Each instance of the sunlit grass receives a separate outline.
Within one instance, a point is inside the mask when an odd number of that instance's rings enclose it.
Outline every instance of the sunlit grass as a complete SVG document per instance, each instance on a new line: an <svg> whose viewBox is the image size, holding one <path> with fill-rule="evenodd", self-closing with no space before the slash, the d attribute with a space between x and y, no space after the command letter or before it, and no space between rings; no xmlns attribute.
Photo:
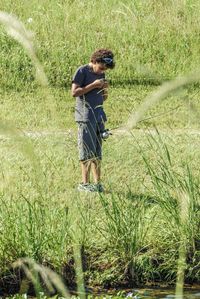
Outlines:
<svg viewBox="0 0 200 299"><path fill-rule="evenodd" d="M17 1L14 6L12 0L2 0L1 9L18 17L28 30L35 32L38 57L44 64L45 71L49 80L52 85L65 87L70 85L71 78L78 65L87 63L92 51L96 48L106 46L113 49L116 54L117 68L109 76L117 85L121 82L124 86L127 82L142 81L160 82L169 78L173 78L178 75L187 73L199 65L199 37L198 33L200 21L199 4L198 0L187 2L181 0L158 3L150 1L108 1L95 2L91 0L81 2L78 6L76 1L55 2L45 1L38 4L36 0L29 4ZM33 70L25 52L11 39L1 32L0 37L2 43L0 56L6 77L2 78L1 84L7 88L27 89L34 84ZM83 30L79 30L80 23ZM12 53L9 52L12 47Z"/></svg>
<svg viewBox="0 0 200 299"><path fill-rule="evenodd" d="M174 239L170 238L174 221L170 220L167 228L170 204L175 202L163 197L161 193L155 193L152 179L146 171L142 156L144 151L155 172L158 156L145 135L138 132L134 137L123 137L114 136L104 146L103 179L106 189L110 192L102 197L91 195L77 194L76 187L79 180L79 166L76 157L76 144L62 136L52 139L50 135L44 138L31 138L46 182L41 189L35 178L34 169L17 149L14 141L2 139L1 154L1 218L4 229L1 235L2 271L4 268L4 258L9 263L23 256L28 256L40 262L52 264L57 271L62 268L64 261L70 260L74 233L78 244L84 245L85 254L91 256L91 263L98 267L98 263L103 263L106 270L97 276L97 269L88 273L94 281L104 284L124 280L123 275L125 268L133 278L133 283L139 280L153 278L155 269L151 265L152 253L155 259L163 255L163 248L171 248L166 258L166 263L173 258L167 267L169 271L169 279L175 280L176 267L175 263L177 256L172 254L174 245L178 250L177 243L179 239L178 225L174 227ZM190 135L185 136L181 134L172 136L173 131L164 137L170 152L175 148L179 148L181 152L173 152L171 159L173 160L173 171L182 173L182 161L187 160L190 150L188 143L191 137ZM199 151L194 152L190 167L198 173L196 162L199 157ZM193 146L198 148L198 134L193 139ZM9 244L9 248L15 248L15 254L10 250L5 250ZM134 274L128 271L135 265ZM165 189L160 188L160 192L166 193ZM102 253L95 257L95 251ZM162 223L161 230L156 227ZM142 273L145 268L146 278ZM170 195L177 194L170 191ZM162 169L157 172L158 176ZM159 141L155 135L155 140ZM161 151L161 159L163 155Z"/></svg>
<svg viewBox="0 0 200 299"><path fill-rule="evenodd" d="M165 83L149 96L154 87L143 85L151 80L156 84L162 76L173 77L176 73L188 71L193 63L197 64L196 43L193 38L196 24L189 28L193 15L199 23L196 11L198 4L191 6L179 1L171 7L168 3L164 6L172 12L168 15L159 5L120 3L102 2L97 16L95 12L95 4L91 5L91 1L81 2L81 8L87 12L83 16L76 13L76 1L62 5L55 2L47 17L45 13L50 4L47 0L40 7L40 13L35 10L35 16L27 15L29 11L16 5L11 10L27 20L26 26L15 17L2 12L0 19L8 34L23 46L22 50L6 35L2 34L2 54L5 71L9 74L5 52L8 47L17 46L8 66L15 69L14 76L2 82L4 87L1 114L2 119L1 154L0 216L2 231L1 235L0 268L3 273L15 260L20 259L18 265L23 266L23 258L28 257L41 264L41 266L30 260L24 259L25 263L31 261L34 271L44 271L43 264L49 265L67 280L66 265L72 271L76 270L77 279L70 277L72 283L78 281L78 291L84 298L84 286L83 269L87 284L107 286L122 285L127 282L131 285L165 281L174 284L177 278L177 295L183 296L184 277L189 281L195 279L199 282L199 273L194 264L199 261L198 251L199 227L198 215L199 211L198 168L199 154L198 131L198 94L195 89L187 86L199 80L199 72ZM74 103L68 91L48 89L47 73L50 84L65 87L69 85L74 66L88 62L88 55L95 47L97 38L100 44L106 44L114 50L119 67L108 76L113 86L119 86L110 92L110 99L104 104L110 119L108 124L115 134L104 144L103 180L107 189L104 195L80 194L75 191L80 179L76 145L75 128L73 121ZM115 129L126 124L129 117L128 128L148 128L150 132L143 130L132 130L129 136L125 130L124 135ZM26 29L29 25L37 31L38 44L43 44L36 52L32 34ZM28 277L36 280L36 294L38 298L41 289L37 280L25 264L24 269ZM129 84L125 90L120 85L132 81L136 78L137 82L144 83L131 89ZM31 71L36 70L35 80L42 86L34 90L35 79L29 77L31 64ZM98 26L93 40L90 36L91 22L95 19L94 26ZM86 34L76 30L76 26L70 26L81 21ZM190 45L185 48L181 46L190 32ZM153 46L158 37L163 35L164 39L152 49L147 44ZM19 93L5 91L8 86L22 91ZM22 68L28 72L24 77L24 82L20 76ZM108 32L106 22L112 16L112 21ZM167 51L167 62L165 53L169 42L173 52ZM194 128L194 132L188 131L187 136L182 130ZM159 126L160 131L152 130L153 126ZM116 19L120 27L116 34ZM72 47L78 41L76 52ZM189 50L191 59L186 59ZM43 65L40 60L44 62L46 74L43 69ZM11 9L8 2L4 6ZM28 135L28 130L35 131ZM63 13L58 16L59 9ZM163 27L160 23L169 25ZM126 60L124 54L126 48ZM177 64L177 58L181 58ZM68 33L70 38L66 39Z"/></svg>

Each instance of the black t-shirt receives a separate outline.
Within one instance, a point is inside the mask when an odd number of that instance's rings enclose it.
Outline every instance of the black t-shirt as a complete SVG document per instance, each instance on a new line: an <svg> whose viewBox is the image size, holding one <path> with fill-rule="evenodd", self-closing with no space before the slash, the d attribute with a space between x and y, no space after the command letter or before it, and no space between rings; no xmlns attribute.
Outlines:
<svg viewBox="0 0 200 299"><path fill-rule="evenodd" d="M89 92L88 93L78 97L76 97L75 117L75 121L80 122L94 121L97 122L106 121L106 116L102 106L103 104L103 91L99 89L94 89ZM86 85L90 84L96 80L99 79L105 78L105 74L100 74L94 73L91 67L87 64L78 68L75 74L74 74L72 82L75 83L81 87L88 86Z"/></svg>

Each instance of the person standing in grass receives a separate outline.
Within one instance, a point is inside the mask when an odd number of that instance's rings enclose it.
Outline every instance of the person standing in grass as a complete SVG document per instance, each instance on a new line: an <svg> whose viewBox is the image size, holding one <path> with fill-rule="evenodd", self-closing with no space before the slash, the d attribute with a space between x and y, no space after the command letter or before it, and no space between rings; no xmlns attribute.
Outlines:
<svg viewBox="0 0 200 299"><path fill-rule="evenodd" d="M103 107L103 103L108 95L108 83L105 78L105 73L108 69L112 69L115 67L114 56L113 52L108 49L97 49L92 55L89 63L78 68L74 76L73 76L71 92L73 97L76 97L75 120L78 125L78 137L79 159L81 164L82 182L78 186L78 191L103 192L103 187L101 183L101 170L102 148L102 139L109 136L106 133L104 124L107 119ZM90 183L90 171L93 175L93 184Z"/></svg>

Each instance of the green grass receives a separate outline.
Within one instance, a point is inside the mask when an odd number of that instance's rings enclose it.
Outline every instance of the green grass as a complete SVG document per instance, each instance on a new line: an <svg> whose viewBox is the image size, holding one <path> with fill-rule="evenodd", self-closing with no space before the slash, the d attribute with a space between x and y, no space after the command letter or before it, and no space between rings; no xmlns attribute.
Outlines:
<svg viewBox="0 0 200 299"><path fill-rule="evenodd" d="M3 0L1 4L1 10L16 15L25 25L27 29L35 33L35 42L39 59L43 63L48 78L52 85L61 87L70 85L72 75L80 64L87 63L93 50L102 46L112 48L116 55L117 67L112 73L111 78L115 84L124 84L136 81L142 82L148 81L155 83L195 69L199 66L199 27L200 21L199 4L197 0L184 2L180 0L160 2L150 1L122 1L116 0L96 2L92 0L83 1L77 5L77 1L60 1L54 2L46 0L42 2L35 0L30 4L26 1L17 0L13 6L13 1ZM6 89L16 89L20 90L33 88L34 83L34 69L24 50L18 44L5 34L3 27L0 33L1 48L0 53L2 64L1 70L2 74L1 86ZM79 30L81 24L82 31Z"/></svg>
<svg viewBox="0 0 200 299"><path fill-rule="evenodd" d="M62 276L70 286L74 280L74 264L81 282L81 253L85 279L90 286L104 286L135 285L165 282L175 283L176 279L180 284L177 294L182 292L184 274L187 282L200 282L199 266L200 261L199 232L199 93L195 86L187 86L172 93L149 109L131 132L120 131L129 118L155 89L155 84L196 68L199 64L199 37L198 30L200 18L198 1L167 1L158 3L154 1L102 1L97 3L93 1L73 1L39 2L35 0L30 3L3 1L1 9L16 15L28 29L34 31L38 57L44 67L50 86L44 88L44 75L39 78L34 73L39 64L32 51L28 53L1 28L0 39L1 44L0 57L2 64L0 128L0 231L0 270L3 274L18 259L28 257L41 264L49 266ZM77 158L76 127L74 120L74 100L70 94L71 77L78 65L87 63L93 50L103 46L110 47L116 54L117 68L107 74L111 85L109 98L105 103L105 109L109 120L107 126L113 130L113 135L104 145L104 153L102 179L105 184L107 192L101 196L92 194L80 194L75 190L80 179L80 166ZM36 77L43 87L37 87ZM26 137L26 132L33 132L32 136Z"/></svg>
<svg viewBox="0 0 200 299"><path fill-rule="evenodd" d="M71 97L69 91L53 89L46 92L36 88L35 93L5 93L2 102L1 119L23 131L37 132L36 136L19 138L15 133L6 135L2 129L1 146L1 216L3 229L1 237L1 251L0 265L2 273L18 258L29 257L42 264L50 265L70 283L72 278L65 273L65 264L70 264L73 257L72 251L74 240L84 248L83 254L88 262L84 264L85 276L90 285L114 286L126 283L133 284L143 284L161 281L175 282L181 235L187 237L186 254L187 258L186 277L187 281L199 281L199 273L195 266L199 259L198 230L198 178L199 144L198 131L199 125L192 110L188 112L188 102L193 101L198 107L198 90L189 88L169 97L147 112L146 120L140 122L135 130L130 133L113 130L113 135L104 145L104 153L102 178L108 193L101 197L92 195L77 194L76 187L80 179L80 171L77 157L76 128L73 117L74 111L74 101ZM113 128L123 126L132 111L136 109L147 95L154 90L152 86L138 86L131 89L111 88L109 100L104 104L109 118L108 127ZM184 194L188 194L191 201L187 229L180 230L180 212L178 203ZM48 94L51 94L51 103L56 110L52 112L48 107ZM154 125L159 126L160 136L155 132Z"/></svg>
<svg viewBox="0 0 200 299"><path fill-rule="evenodd" d="M6 122L10 122L16 127L23 130L36 130L40 131L67 130L76 128L74 120L74 108L75 102L70 93L70 88L64 89L49 89L48 92L39 88L31 92L2 92L0 106L1 107L0 118ZM137 125L137 128L150 128L156 126L163 129L171 128L184 129L192 129L194 130L199 128L199 93L198 89L189 87L169 96L161 102L151 108L143 117ZM151 94L157 87L145 85L132 86L116 88L111 85L108 99L105 103L105 108L108 118L107 126L111 129L115 129L119 127L123 127L132 113L137 110L147 95Z"/></svg>
<svg viewBox="0 0 200 299"><path fill-rule="evenodd" d="M21 151L20 141L1 139L1 203L0 216L3 229L1 235L0 265L1 271L5 271L6 267L18 258L27 256L43 264L52 265L54 269L68 278L62 271L63 267L72 260L72 248L74 240L84 248L83 254L87 257L86 276L90 285L100 284L105 286L123 283L127 280L135 284L159 280L175 281L176 275L176 264L180 240L178 198L177 189L191 195L190 223L186 232L192 236L187 240L189 257L187 280L199 279L198 270L192 270L194 266L191 257L195 257L195 264L198 259L198 242L198 226L198 189L198 178L194 178L198 171L198 166L196 162L199 158L198 143L198 134L192 137L192 145L193 151L191 160L191 136L171 131L166 132L162 135L169 151L172 165L168 165L169 157L164 154L165 147L159 136L149 137L137 130L133 136L124 136L114 135L104 145L103 180L109 193L101 196L78 194L75 189L80 179L76 148L75 135L69 138L65 136L50 136L34 138L28 141L33 147L37 160L32 164L29 156L25 156ZM187 173L187 160L193 174ZM169 174L169 182L164 180L166 176L166 170ZM182 189L176 185L176 179L181 183ZM175 182L171 189L170 181Z"/></svg>

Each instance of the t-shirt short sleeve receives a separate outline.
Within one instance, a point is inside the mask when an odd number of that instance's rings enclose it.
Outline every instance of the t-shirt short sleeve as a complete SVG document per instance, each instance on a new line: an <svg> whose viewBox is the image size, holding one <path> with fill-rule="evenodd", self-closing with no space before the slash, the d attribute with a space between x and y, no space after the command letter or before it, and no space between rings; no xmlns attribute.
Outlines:
<svg viewBox="0 0 200 299"><path fill-rule="evenodd" d="M76 72L73 77L72 82L73 83L74 83L80 86L83 86L84 81L85 77L85 75L84 68L82 67L80 67Z"/></svg>

